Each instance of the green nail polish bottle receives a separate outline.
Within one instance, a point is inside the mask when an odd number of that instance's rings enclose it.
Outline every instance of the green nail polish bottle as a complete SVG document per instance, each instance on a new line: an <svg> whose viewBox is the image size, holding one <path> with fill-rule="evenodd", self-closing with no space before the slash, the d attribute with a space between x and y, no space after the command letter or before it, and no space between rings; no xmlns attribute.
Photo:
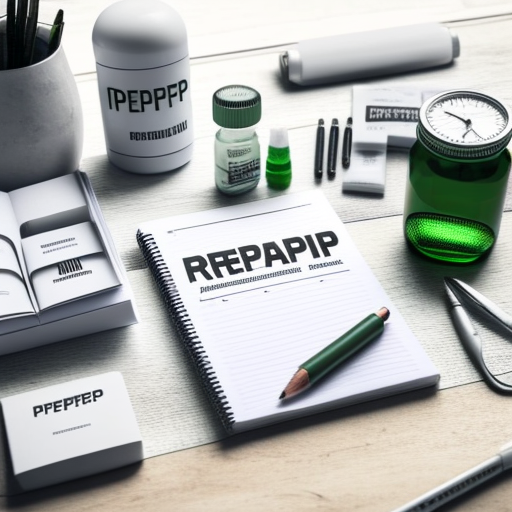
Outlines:
<svg viewBox="0 0 512 512"><path fill-rule="evenodd" d="M285 189L291 184L292 172L288 136L286 128L275 128L270 130L270 136L266 166L266 177L268 186L275 189Z"/></svg>

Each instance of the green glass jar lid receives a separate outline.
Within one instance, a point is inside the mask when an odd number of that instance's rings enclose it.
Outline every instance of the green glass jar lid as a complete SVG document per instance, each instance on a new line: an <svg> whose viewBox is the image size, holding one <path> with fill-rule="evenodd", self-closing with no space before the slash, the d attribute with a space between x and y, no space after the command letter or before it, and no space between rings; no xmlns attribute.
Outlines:
<svg viewBox="0 0 512 512"><path fill-rule="evenodd" d="M233 128L231 129L244 128L255 125L261 120L261 96L256 90L250 87L242 85L230 85L221 88L214 93L213 98L213 119L215 123L224 128Z"/></svg>
<svg viewBox="0 0 512 512"><path fill-rule="evenodd" d="M490 157L502 151L510 141L512 134L512 121L510 109L500 101L490 96L477 91L469 90L453 90L438 94L427 100L421 107L417 132L418 140L432 151L442 156L464 159L480 159Z"/></svg>

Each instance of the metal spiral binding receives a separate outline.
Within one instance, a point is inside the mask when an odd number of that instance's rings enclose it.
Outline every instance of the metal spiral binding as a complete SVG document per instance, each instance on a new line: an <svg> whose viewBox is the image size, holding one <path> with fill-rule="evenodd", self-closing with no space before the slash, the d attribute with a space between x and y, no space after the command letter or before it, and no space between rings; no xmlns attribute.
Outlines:
<svg viewBox="0 0 512 512"><path fill-rule="evenodd" d="M172 276L151 234L144 234L139 230L136 235L137 241L146 262L164 299L165 305L174 324L192 359L211 402L219 415L226 430L231 431L234 423L234 415L214 370L208 358L180 296Z"/></svg>

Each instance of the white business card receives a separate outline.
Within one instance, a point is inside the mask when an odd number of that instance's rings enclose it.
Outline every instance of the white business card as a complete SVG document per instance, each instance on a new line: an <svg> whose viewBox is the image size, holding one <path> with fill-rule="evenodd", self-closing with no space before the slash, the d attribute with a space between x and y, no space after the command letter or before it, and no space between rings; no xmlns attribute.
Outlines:
<svg viewBox="0 0 512 512"><path fill-rule="evenodd" d="M47 387L1 399L4 419L14 473L20 484L26 490L44 486L112 469L141 460L143 456L141 435L122 375L117 371Z"/></svg>

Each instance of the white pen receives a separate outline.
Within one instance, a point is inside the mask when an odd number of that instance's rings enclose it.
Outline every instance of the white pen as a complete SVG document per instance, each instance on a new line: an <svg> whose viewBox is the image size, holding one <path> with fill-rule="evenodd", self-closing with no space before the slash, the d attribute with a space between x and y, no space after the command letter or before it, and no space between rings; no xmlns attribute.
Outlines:
<svg viewBox="0 0 512 512"><path fill-rule="evenodd" d="M500 474L504 471L512 468L512 441L503 446L498 454L482 463L463 473L451 480L426 493L418 498L399 508L392 512L430 512L436 510L453 499L471 490L486 481Z"/></svg>

